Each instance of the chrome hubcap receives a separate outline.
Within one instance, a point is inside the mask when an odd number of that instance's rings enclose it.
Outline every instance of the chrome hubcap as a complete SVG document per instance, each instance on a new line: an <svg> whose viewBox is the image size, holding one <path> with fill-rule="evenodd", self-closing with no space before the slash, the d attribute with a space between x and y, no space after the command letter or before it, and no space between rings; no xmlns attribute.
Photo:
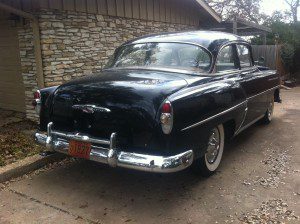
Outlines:
<svg viewBox="0 0 300 224"><path fill-rule="evenodd" d="M270 102L268 110L268 115L269 119L272 118L273 113L274 103L272 102Z"/></svg>
<svg viewBox="0 0 300 224"><path fill-rule="evenodd" d="M210 137L209 138L208 146L207 150L206 155L207 162L211 164L215 162L218 156L220 147L220 134L217 128L214 128L211 133Z"/></svg>

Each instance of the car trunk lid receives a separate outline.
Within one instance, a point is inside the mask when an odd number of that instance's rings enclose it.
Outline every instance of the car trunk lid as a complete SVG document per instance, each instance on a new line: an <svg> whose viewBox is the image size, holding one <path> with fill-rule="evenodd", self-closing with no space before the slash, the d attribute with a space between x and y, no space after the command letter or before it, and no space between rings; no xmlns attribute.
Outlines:
<svg viewBox="0 0 300 224"><path fill-rule="evenodd" d="M185 87L187 83L185 79L173 73L155 71L139 70L116 70L114 71L105 71L101 74L93 75L70 82L59 87L55 93L52 104L52 110L51 119L54 123L56 129L68 132L76 132L88 134L94 136L107 137L114 132L128 137L132 133L150 133L157 125L156 114L161 104L167 96Z"/></svg>

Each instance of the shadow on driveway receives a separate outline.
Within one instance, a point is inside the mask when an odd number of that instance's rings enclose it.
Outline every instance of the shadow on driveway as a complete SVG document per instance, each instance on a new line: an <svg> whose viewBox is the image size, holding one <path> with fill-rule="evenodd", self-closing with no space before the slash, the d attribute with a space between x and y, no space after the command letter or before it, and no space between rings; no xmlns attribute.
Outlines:
<svg viewBox="0 0 300 224"><path fill-rule="evenodd" d="M150 223L168 223L169 221L181 223L191 220L199 220L204 218L208 224L218 216L223 217L223 211L230 212L230 208L225 205L230 201L236 200L234 196L228 193L232 191L237 191L240 187L239 178L248 171L242 163L235 161L244 161L249 162L258 160L255 156L250 156L239 149L245 148L247 144L251 144L257 133L263 126L257 124L244 132L228 144L221 167L217 174L208 179L202 178L192 173L189 169L178 173L168 174L159 174L147 173L119 168L115 169L90 161L79 160L65 166L55 168L35 176L31 179L26 179L12 184L9 188L28 195L41 201L46 202L80 216L87 217L91 220L99 220L106 223L130 222L132 221ZM253 155L260 150L253 147ZM222 212L213 214L221 208Z"/></svg>
<svg viewBox="0 0 300 224"><path fill-rule="evenodd" d="M193 174L188 170L172 174L159 174L147 173L123 169L114 169L93 162L80 160L57 167L10 184L9 188L14 191L19 192L41 203L45 203L68 212L74 216L80 216L87 219L104 223L216 223L214 222L224 223L224 220L236 221L240 214L258 207L264 201L274 197L284 197L286 192L290 193L290 190L266 189L260 186L247 186L243 184L244 180L250 179L254 180L258 176L267 176L267 167L261 162L269 154L267 149L278 150L284 150L294 142L297 148L297 126L293 125L297 120L299 112L292 103L289 108L279 105L274 119L270 125L263 125L258 123L243 132L227 144L222 163L218 172L207 180Z"/></svg>

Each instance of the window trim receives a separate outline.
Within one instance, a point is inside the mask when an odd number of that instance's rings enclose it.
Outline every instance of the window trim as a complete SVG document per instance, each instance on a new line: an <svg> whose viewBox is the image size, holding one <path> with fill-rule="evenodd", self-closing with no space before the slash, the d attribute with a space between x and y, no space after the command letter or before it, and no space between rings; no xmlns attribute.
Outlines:
<svg viewBox="0 0 300 224"><path fill-rule="evenodd" d="M251 44L250 46L248 43L235 43L236 47L236 53L238 58L238 62L239 70L241 70L253 68L254 64L252 50ZM241 65L241 61L238 53L238 45L242 45L247 47L249 52L250 66L244 67L242 69Z"/></svg>
<svg viewBox="0 0 300 224"><path fill-rule="evenodd" d="M206 72L210 74L214 67L214 58L212 52L210 51L205 47L199 44L193 43L194 42L176 41L151 41L149 42L140 42L134 43L136 42L131 43L127 43L123 44L117 48L116 49L113 54L112 56L114 61L115 59L115 58L119 50L120 50L124 47L126 47L132 45L143 44L160 43L168 43L187 44L199 47L205 51L208 55L210 59L210 66L208 70ZM104 68L107 69L112 69L112 67L108 67L110 68Z"/></svg>
<svg viewBox="0 0 300 224"><path fill-rule="evenodd" d="M227 71L229 72L236 71L240 70L239 60L238 58L237 51L236 47L235 42L231 42L229 43L228 43L222 46L219 50L217 56L215 60L214 67L214 72L212 73L217 74L221 74L226 72ZM235 68L233 69L225 70L221 71L217 71L217 62L221 52L224 48L229 47L227 46L232 46L234 61L234 64Z"/></svg>
<svg viewBox="0 0 300 224"><path fill-rule="evenodd" d="M246 41L239 40L241 41L230 41L221 46L218 51L217 55L214 59L214 63L212 67L211 74L218 75L227 75L226 70L225 71L219 72L216 71L216 63L220 53L222 50L224 48L229 45L233 45L235 50L234 49L235 59L236 64L237 62L238 67L234 69L230 70L227 70L231 75L235 70L237 72L246 69L255 68L255 66L253 58L252 46ZM246 45L250 51L252 65L253 66L242 69L241 69L240 65L240 61L238 55L237 48L236 44Z"/></svg>

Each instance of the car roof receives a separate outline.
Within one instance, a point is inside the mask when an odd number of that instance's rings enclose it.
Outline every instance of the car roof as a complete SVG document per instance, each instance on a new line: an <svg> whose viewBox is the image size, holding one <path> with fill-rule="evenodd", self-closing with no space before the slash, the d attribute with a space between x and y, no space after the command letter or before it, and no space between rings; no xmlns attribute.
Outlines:
<svg viewBox="0 0 300 224"><path fill-rule="evenodd" d="M166 33L154 34L140 37L127 42L123 45L134 44L146 43L155 42L175 42L190 43L200 45L206 48L213 53L218 52L219 48L227 43L232 42L240 42L249 43L242 38L236 35L228 33L213 31L189 31L187 32L178 32Z"/></svg>

